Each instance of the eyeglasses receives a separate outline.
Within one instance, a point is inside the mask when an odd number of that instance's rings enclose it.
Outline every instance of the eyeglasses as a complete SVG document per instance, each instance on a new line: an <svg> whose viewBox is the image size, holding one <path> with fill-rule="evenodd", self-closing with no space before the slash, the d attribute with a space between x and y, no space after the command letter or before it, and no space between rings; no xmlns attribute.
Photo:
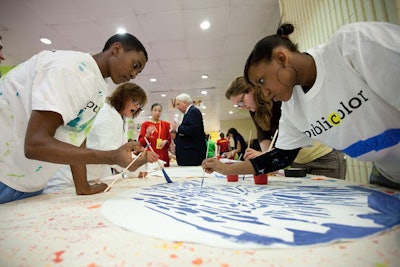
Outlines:
<svg viewBox="0 0 400 267"><path fill-rule="evenodd" d="M243 94L239 101L237 102L236 107L240 109L245 105L244 101L244 97L246 93L243 93Z"/></svg>
<svg viewBox="0 0 400 267"><path fill-rule="evenodd" d="M135 110L133 109L130 110L134 118L135 117L143 110L143 105L142 105L138 102L133 103L139 107Z"/></svg>
<svg viewBox="0 0 400 267"><path fill-rule="evenodd" d="M139 108L135 110L131 109L132 115L135 117L144 109L140 107L141 108Z"/></svg>

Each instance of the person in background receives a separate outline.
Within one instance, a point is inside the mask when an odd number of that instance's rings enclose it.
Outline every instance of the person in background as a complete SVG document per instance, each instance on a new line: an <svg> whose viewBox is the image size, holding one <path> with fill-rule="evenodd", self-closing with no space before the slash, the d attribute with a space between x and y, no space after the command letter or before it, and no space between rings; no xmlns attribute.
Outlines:
<svg viewBox="0 0 400 267"><path fill-rule="evenodd" d="M176 154L177 164L180 166L199 166L206 157L206 149L205 134L202 115L199 109L194 106L191 97L187 94L180 94L175 99L175 106L184 116L179 127L176 121L172 122L171 129L176 136L174 140L176 147Z"/></svg>
<svg viewBox="0 0 400 267"><path fill-rule="evenodd" d="M100 110L87 137L87 148L102 150L112 150L117 149L123 144L128 141L126 135L126 119L137 117L144 106L147 102L147 97L145 92L141 87L136 84L128 82L118 86L110 96L106 98L104 105ZM48 193L62 190L63 188L70 187L74 185L70 166L65 165L56 172L48 182L46 187L43 192ZM87 164L87 180L91 182L113 175L112 169L119 173L124 169L118 165L98 164ZM135 168L141 167L135 162Z"/></svg>
<svg viewBox="0 0 400 267"><path fill-rule="evenodd" d="M225 139L225 134L222 132L220 132L219 136L220 138L218 139L216 144L218 148L218 152L221 157L225 152L229 152L231 149L229 140L226 137Z"/></svg>
<svg viewBox="0 0 400 267"><path fill-rule="evenodd" d="M170 162L170 166L172 163L176 163L176 146L174 140L176 136L176 131L170 130L171 139L171 143L170 144L168 154L169 154Z"/></svg>
<svg viewBox="0 0 400 267"><path fill-rule="evenodd" d="M105 78L109 77L116 85L135 78L144 68L148 58L145 48L137 38L130 34L115 34L107 40L102 52L94 55L75 51L42 51L10 71L0 79L0 124L2 128L0 135L0 204L40 194L53 174L60 168L60 164L70 164L77 195L87 195L103 192L107 187L106 183L89 184L87 180L86 164L115 164L125 168L132 160L132 151L140 152L144 149L136 142L129 142L117 149L109 151L87 149L85 140L93 124L95 117L103 105L108 88ZM146 150L137 161L137 166L155 159ZM134 170L136 166L132 166L129 170Z"/></svg>
<svg viewBox="0 0 400 267"><path fill-rule="evenodd" d="M227 99L240 108L248 110L255 125L257 130L257 136L260 144L261 152L247 147L244 159L250 159L255 158L268 151L271 143L272 137L278 128L281 115L281 101L273 102L265 95L259 87L253 87L246 82L243 76L239 76L228 85L225 95ZM305 168L308 173L316 175L323 175L334 178L345 179L346 173L346 161L343 153L326 146L315 140L313 147L302 148L297 156L291 164L291 167L300 168Z"/></svg>
<svg viewBox="0 0 400 267"><path fill-rule="evenodd" d="M316 140L361 161L373 161L374 166L370 176L370 182L388 187L400 189L400 100L399 93L400 76L398 72L400 64L400 26L382 22L358 22L343 26L324 44L308 50L304 53L299 52L296 44L292 43L288 37L294 30L293 24L285 24L280 26L276 34L265 37L258 42L248 58L244 70L244 76L247 82L262 89L264 94L274 101L282 101L282 117L279 126L279 134L275 149L248 161L228 166L212 159L207 159L202 163L207 172L217 171L222 174L231 173L243 174L250 173L261 174L281 169L291 164L301 147L309 146Z"/></svg>
<svg viewBox="0 0 400 267"><path fill-rule="evenodd" d="M216 144L212 139L211 140L210 134L206 134L206 140L205 138L207 145L207 158L211 158L215 156Z"/></svg>
<svg viewBox="0 0 400 267"><path fill-rule="evenodd" d="M170 167L169 147L171 143L170 123L160 119L162 112L162 106L158 103L154 103L151 107L152 121L147 121L142 124L140 132L139 139L138 139L142 146L146 146L147 144L145 138L146 137L155 152L159 155L161 160L165 162L164 167Z"/></svg>
<svg viewBox="0 0 400 267"><path fill-rule="evenodd" d="M234 128L230 128L227 132L227 133L234 142L234 149L227 153L226 157L229 158L233 158L244 161L244 156L246 149L247 146L245 141L242 135Z"/></svg>

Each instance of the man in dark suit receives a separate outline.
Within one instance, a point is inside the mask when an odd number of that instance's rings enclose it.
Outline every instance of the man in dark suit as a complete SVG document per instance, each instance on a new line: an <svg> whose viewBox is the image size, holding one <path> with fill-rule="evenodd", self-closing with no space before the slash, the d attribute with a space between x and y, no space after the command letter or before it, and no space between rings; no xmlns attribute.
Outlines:
<svg viewBox="0 0 400 267"><path fill-rule="evenodd" d="M205 135L202 115L199 109L194 106L191 97L186 94L180 94L175 99L175 108L176 108L185 115L184 116L179 128L176 122L172 124L172 132L176 132L176 136L174 141L176 146L176 154L177 164L180 166L199 166L206 157L206 148Z"/></svg>

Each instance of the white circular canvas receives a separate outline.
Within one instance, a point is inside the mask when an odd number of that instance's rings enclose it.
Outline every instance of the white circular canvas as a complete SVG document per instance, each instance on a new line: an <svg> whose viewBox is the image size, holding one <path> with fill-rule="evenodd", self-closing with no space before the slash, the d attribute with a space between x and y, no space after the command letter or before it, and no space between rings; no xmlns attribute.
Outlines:
<svg viewBox="0 0 400 267"><path fill-rule="evenodd" d="M101 211L104 217L116 225L141 234L165 240L197 243L211 246L236 249L277 248L311 245L360 238L378 233L400 224L400 199L382 192L358 186L351 186L339 180L314 180L307 178L290 178L271 180L268 185L255 185L251 179L241 180L237 183L229 183L224 179L200 179L155 185L132 190L108 199L102 206Z"/></svg>

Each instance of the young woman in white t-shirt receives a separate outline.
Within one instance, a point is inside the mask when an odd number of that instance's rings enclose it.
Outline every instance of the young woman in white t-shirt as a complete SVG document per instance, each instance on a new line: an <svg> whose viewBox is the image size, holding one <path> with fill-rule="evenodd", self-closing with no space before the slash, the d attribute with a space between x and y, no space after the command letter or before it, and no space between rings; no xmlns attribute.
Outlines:
<svg viewBox="0 0 400 267"><path fill-rule="evenodd" d="M299 52L296 45L288 38L295 28L289 24L282 25L278 30L277 34L265 37L257 43L247 60L244 70L244 75L247 82L262 89L264 93L274 101L282 101L282 114L279 126L279 136L274 150L246 162L227 166L212 159L204 161L203 166L208 172L231 173L267 173L287 166L294 160L300 148L311 145L314 139L359 160L374 162L374 169L369 182L400 189L400 98L399 91L400 77L399 73L400 61L400 26L382 22L359 22L343 26L324 44L308 50L304 53Z"/></svg>

